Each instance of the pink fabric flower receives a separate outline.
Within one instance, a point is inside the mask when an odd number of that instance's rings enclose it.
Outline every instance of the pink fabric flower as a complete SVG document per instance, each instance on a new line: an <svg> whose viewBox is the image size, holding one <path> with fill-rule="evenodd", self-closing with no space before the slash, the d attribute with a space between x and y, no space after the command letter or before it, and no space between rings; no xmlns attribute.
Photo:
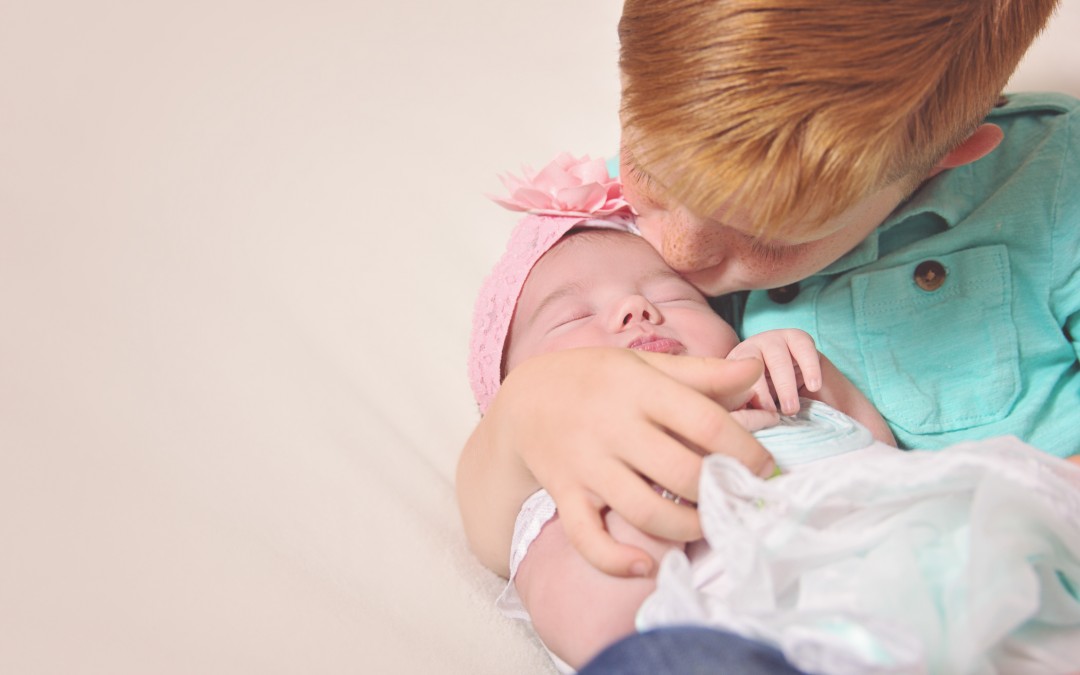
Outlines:
<svg viewBox="0 0 1080 675"><path fill-rule="evenodd" d="M499 177L509 194L506 198L488 196L506 209L540 215L592 217L633 216L633 210L623 197L621 182L609 175L606 164L602 159L591 160L587 154L579 159L567 153L563 153L538 172L523 166L524 179L510 174Z"/></svg>
<svg viewBox="0 0 1080 675"><path fill-rule="evenodd" d="M574 227L609 228L634 232L634 212L623 198L621 182L609 176L604 160L577 159L564 152L537 174L526 168L524 180L511 175L500 177L510 194L507 198L490 197L506 209L527 212L511 235L504 253L482 285L475 304L468 367L470 381L480 412L484 414L499 389L502 379L502 364L509 327L520 293L532 267L565 234Z"/></svg>

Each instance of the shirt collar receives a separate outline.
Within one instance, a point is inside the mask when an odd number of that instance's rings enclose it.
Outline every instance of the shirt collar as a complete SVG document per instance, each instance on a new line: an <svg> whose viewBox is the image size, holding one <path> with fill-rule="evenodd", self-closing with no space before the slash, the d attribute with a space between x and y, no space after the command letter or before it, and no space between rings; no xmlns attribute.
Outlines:
<svg viewBox="0 0 1080 675"><path fill-rule="evenodd" d="M935 214L950 228L968 216L976 206L970 188L972 177L971 166L967 165L946 171L925 182L913 195L899 205L881 224L853 249L822 270L818 275L833 275L849 271L875 261L879 258L879 242L882 234L910 220L926 214Z"/></svg>

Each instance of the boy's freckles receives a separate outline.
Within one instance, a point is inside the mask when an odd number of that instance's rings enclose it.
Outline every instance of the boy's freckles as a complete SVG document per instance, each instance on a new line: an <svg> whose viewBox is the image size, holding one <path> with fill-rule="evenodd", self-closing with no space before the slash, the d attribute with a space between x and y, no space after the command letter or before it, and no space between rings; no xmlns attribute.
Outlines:
<svg viewBox="0 0 1080 675"><path fill-rule="evenodd" d="M717 264L723 259L727 248L723 231L717 227L704 227L687 222L685 217L678 213L669 211L663 217L641 218L638 224L644 238L658 250L667 264L681 274L691 273Z"/></svg>

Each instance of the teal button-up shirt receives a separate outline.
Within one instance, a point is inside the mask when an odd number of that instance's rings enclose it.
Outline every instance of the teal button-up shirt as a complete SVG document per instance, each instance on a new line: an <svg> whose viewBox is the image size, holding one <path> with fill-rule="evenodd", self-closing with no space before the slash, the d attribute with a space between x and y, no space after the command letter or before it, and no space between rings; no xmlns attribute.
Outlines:
<svg viewBox="0 0 1080 675"><path fill-rule="evenodd" d="M749 293L739 332L750 335L769 329L796 327L810 332L821 350L876 404L904 448L938 448L960 441L1011 434L1059 457L1080 454L1080 101L1056 94L1015 94L987 119L1003 128L1005 139L990 155L972 164L946 171L926 183L861 244L820 273L799 283L797 295L785 305L772 301L764 290ZM928 284L925 269L941 272Z"/></svg>

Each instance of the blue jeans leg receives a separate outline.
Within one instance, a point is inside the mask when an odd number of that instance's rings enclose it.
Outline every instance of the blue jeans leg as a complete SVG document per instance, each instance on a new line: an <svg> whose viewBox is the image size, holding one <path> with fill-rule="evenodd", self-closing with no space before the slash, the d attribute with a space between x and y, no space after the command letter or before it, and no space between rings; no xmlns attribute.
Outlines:
<svg viewBox="0 0 1080 675"><path fill-rule="evenodd" d="M806 675L786 662L781 652L772 647L724 631L694 626L676 626L663 628L629 636L608 647L580 670L580 675Z"/></svg>

